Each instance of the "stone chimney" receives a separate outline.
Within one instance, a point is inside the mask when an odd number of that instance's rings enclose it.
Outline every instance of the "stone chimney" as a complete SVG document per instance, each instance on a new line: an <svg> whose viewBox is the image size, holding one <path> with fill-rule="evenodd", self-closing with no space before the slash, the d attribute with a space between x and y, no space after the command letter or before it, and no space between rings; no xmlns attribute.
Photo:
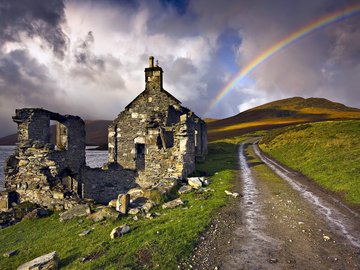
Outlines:
<svg viewBox="0 0 360 270"><path fill-rule="evenodd" d="M153 68L154 66L154 58L155 57L151 56L149 58L149 68Z"/></svg>
<svg viewBox="0 0 360 270"><path fill-rule="evenodd" d="M148 85L148 84L152 82L157 84L159 86L155 88L157 89L163 89L163 81L162 74L163 72L162 68L158 66L158 63L155 67L154 64L154 58L155 57L151 56L149 58L149 67L147 68L145 68L145 74L146 90Z"/></svg>

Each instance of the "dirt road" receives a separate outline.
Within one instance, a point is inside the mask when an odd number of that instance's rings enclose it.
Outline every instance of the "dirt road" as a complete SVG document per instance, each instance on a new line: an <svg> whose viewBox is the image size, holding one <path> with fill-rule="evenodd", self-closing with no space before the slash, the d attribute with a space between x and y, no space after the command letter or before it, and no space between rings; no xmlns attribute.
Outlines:
<svg viewBox="0 0 360 270"><path fill-rule="evenodd" d="M210 228L197 248L191 263L192 269L360 269L360 217L358 212L348 207L332 196L322 191L302 175L282 166L261 153L255 141L250 141L239 145L239 177L235 190L240 193L243 197L234 199L231 204L222 210L219 216L215 218Z"/></svg>

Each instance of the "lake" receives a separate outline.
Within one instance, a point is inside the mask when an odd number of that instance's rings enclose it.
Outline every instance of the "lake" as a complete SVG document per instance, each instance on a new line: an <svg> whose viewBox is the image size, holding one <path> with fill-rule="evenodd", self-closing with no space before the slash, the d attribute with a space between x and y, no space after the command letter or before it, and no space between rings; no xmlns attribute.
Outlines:
<svg viewBox="0 0 360 270"><path fill-rule="evenodd" d="M85 148L87 149L86 153L86 162L88 166L93 168L100 167L105 163L108 161L108 151L90 150L88 149L93 149L97 147L95 146L89 146ZM15 146L0 146L0 190L1 192L4 188L4 163L8 156L9 157L14 152Z"/></svg>

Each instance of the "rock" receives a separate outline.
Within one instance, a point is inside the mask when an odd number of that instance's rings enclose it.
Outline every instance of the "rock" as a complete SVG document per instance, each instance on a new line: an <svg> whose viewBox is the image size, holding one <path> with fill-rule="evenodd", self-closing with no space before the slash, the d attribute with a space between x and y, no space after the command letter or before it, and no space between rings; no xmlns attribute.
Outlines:
<svg viewBox="0 0 360 270"><path fill-rule="evenodd" d="M115 200L111 200L108 204L109 208L110 207L116 208L116 205L117 199L113 199Z"/></svg>
<svg viewBox="0 0 360 270"><path fill-rule="evenodd" d="M148 213L156 204L152 201L151 200L147 201L141 208L145 211L143 212Z"/></svg>
<svg viewBox="0 0 360 270"><path fill-rule="evenodd" d="M208 180L204 177L198 177L199 181L200 180L203 184L205 180Z"/></svg>
<svg viewBox="0 0 360 270"><path fill-rule="evenodd" d="M179 198L176 199L165 203L162 206L163 209L171 209L176 207L180 205L182 205L185 203Z"/></svg>
<svg viewBox="0 0 360 270"><path fill-rule="evenodd" d="M64 193L62 192L57 191L53 191L53 198L56 199L64 199Z"/></svg>
<svg viewBox="0 0 360 270"><path fill-rule="evenodd" d="M204 187L205 186L208 186L210 184L210 180L209 179L205 179L203 182Z"/></svg>
<svg viewBox="0 0 360 270"><path fill-rule="evenodd" d="M119 194L116 203L116 211L117 211L123 214L127 214L128 208L129 208L130 200L130 195L128 194Z"/></svg>
<svg viewBox="0 0 360 270"><path fill-rule="evenodd" d="M147 213L145 216L145 218L149 219L153 219L154 217L155 216L151 213Z"/></svg>
<svg viewBox="0 0 360 270"><path fill-rule="evenodd" d="M198 189L202 187L202 182L199 177L189 177L191 178L187 178L188 184L193 187L193 188Z"/></svg>
<svg viewBox="0 0 360 270"><path fill-rule="evenodd" d="M138 217L135 215L133 218L134 221L138 221Z"/></svg>
<svg viewBox="0 0 360 270"><path fill-rule="evenodd" d="M230 192L226 190L225 191L226 195L231 196L235 198L239 196L239 193L233 192L235 193Z"/></svg>
<svg viewBox="0 0 360 270"><path fill-rule="evenodd" d="M269 263L276 263L279 261L275 258L270 258L269 261Z"/></svg>
<svg viewBox="0 0 360 270"><path fill-rule="evenodd" d="M19 270L33 270L37 269L48 270L54 270L58 269L59 258L57 252L55 251L48 254L38 257L31 261L24 264L23 264L16 269Z"/></svg>
<svg viewBox="0 0 360 270"><path fill-rule="evenodd" d="M175 187L177 182L176 179L172 179L174 180L162 180L157 184L156 188L160 193L162 195L170 194L171 190Z"/></svg>
<svg viewBox="0 0 360 270"><path fill-rule="evenodd" d="M191 188L193 187L189 185L185 185L181 187L180 188L178 191L179 194L182 194L190 192L193 188Z"/></svg>
<svg viewBox="0 0 360 270"><path fill-rule="evenodd" d="M37 208L33 210L24 216L25 219L33 220L34 219L44 217L49 215L49 211L47 209L41 208Z"/></svg>
<svg viewBox="0 0 360 270"><path fill-rule="evenodd" d="M7 257L8 258L13 256L17 254L19 252L16 250L10 250L12 251L8 251L3 254L3 257Z"/></svg>
<svg viewBox="0 0 360 270"><path fill-rule="evenodd" d="M87 230L83 231L83 232L78 235L80 236L84 236L88 235L91 231L92 230Z"/></svg>
<svg viewBox="0 0 360 270"><path fill-rule="evenodd" d="M119 215L119 214L115 209L108 207L104 207L102 208L96 212L89 215L90 216L86 217L94 222L98 222L103 220L106 219L106 218L115 220L118 219Z"/></svg>
<svg viewBox="0 0 360 270"><path fill-rule="evenodd" d="M328 236L324 234L323 235L323 240L326 242L330 240L331 238Z"/></svg>
<svg viewBox="0 0 360 270"><path fill-rule="evenodd" d="M144 193L144 191L140 188L133 188L131 189L126 193L130 195L130 200L132 200L132 201L136 199L136 198L143 197Z"/></svg>
<svg viewBox="0 0 360 270"><path fill-rule="evenodd" d="M60 214L60 222L61 222L72 219L76 217L80 217L89 215L91 212L90 206L87 204L80 204L82 205L78 205Z"/></svg>
<svg viewBox="0 0 360 270"><path fill-rule="evenodd" d="M135 215L139 213L140 211L140 209L138 208L131 208L130 210L129 208L128 214L133 215Z"/></svg>
<svg viewBox="0 0 360 270"><path fill-rule="evenodd" d="M117 227L112 230L110 234L110 238L113 239L118 238L116 237L123 236L125 234L126 234L130 232L130 226L126 224L125 225Z"/></svg>
<svg viewBox="0 0 360 270"><path fill-rule="evenodd" d="M206 193L211 192L215 192L215 190L211 188L205 187L207 188L201 188L198 190Z"/></svg>

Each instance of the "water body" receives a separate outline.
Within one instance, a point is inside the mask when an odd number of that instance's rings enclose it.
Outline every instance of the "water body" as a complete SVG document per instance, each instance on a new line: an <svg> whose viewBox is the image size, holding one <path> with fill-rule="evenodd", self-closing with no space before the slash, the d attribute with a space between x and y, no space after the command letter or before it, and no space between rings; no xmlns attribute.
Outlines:
<svg viewBox="0 0 360 270"><path fill-rule="evenodd" d="M93 168L100 167L105 163L107 162L108 158L108 152L106 151L90 150L87 149L92 149L97 147L95 146L89 146L88 148L87 146L86 157L86 161L87 165ZM14 152L15 146L0 146L0 191L4 190L4 163L7 158Z"/></svg>

